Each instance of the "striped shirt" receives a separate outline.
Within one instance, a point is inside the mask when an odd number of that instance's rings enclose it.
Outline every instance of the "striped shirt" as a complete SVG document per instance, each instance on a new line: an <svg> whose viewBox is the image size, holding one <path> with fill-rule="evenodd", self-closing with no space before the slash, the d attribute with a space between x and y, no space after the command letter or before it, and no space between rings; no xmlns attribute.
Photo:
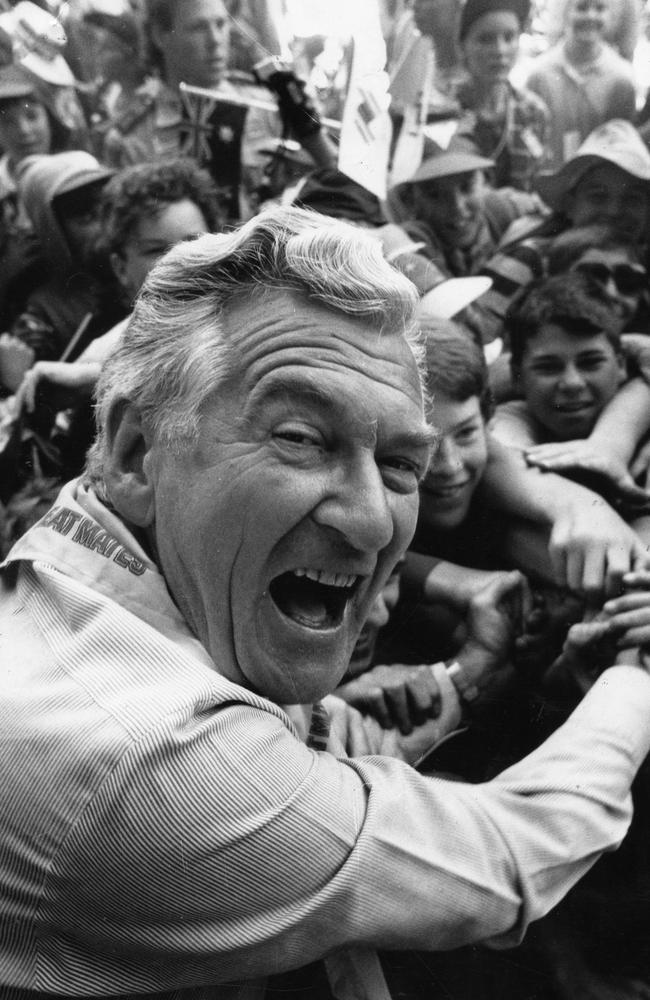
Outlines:
<svg viewBox="0 0 650 1000"><path fill-rule="evenodd" d="M188 1000L260 997L260 978L357 946L371 967L374 947L444 949L491 937L501 944L516 944L528 923L552 907L602 852L620 842L630 821L630 783L650 744L650 678L636 667L608 670L565 725L542 748L486 785L474 786L422 776L400 761L379 756L347 759L305 745L282 708L226 680L188 629L157 570L120 522L90 494L73 484L65 488L53 510L16 545L4 567L0 607L0 994L13 1000L36 990L67 996L131 996L144 993Z"/></svg>

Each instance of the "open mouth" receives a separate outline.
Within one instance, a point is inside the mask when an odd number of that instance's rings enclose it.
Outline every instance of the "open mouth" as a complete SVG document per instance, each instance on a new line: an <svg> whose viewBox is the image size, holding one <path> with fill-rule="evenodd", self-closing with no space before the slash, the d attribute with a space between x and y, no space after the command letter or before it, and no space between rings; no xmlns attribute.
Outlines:
<svg viewBox="0 0 650 1000"><path fill-rule="evenodd" d="M335 628L341 624L348 604L356 591L361 578L355 575L327 573L319 570L305 569L298 569L281 574L271 582L269 590L272 599L282 614L303 627L315 630L326 630Z"/></svg>

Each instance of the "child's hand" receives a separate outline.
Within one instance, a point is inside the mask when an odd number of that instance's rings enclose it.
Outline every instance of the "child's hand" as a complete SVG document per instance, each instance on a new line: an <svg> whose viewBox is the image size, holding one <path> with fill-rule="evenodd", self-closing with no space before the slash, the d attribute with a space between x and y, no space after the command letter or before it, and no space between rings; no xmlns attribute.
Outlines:
<svg viewBox="0 0 650 1000"><path fill-rule="evenodd" d="M650 492L635 483L633 475L614 450L605 448L601 445L595 446L588 438L569 441L544 444L527 449L525 455L527 463L543 470L558 473L571 470L581 470L598 474L607 479L616 489L626 502L646 506L650 503Z"/></svg>
<svg viewBox="0 0 650 1000"><path fill-rule="evenodd" d="M7 333L1 333L0 338L0 380L4 386L12 392L16 391L20 385L25 374L34 362L34 351L19 339Z"/></svg>

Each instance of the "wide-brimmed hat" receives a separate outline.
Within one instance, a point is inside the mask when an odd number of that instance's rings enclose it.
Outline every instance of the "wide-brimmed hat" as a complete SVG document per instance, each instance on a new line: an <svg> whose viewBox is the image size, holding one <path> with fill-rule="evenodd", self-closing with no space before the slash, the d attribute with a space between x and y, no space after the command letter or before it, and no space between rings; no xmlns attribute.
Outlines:
<svg viewBox="0 0 650 1000"><path fill-rule="evenodd" d="M81 150L70 150L48 155L34 155L26 158L18 165L17 176L19 187L26 188L39 181L42 176L59 178L52 185L56 198L94 183L105 182L113 176L115 171L102 165L92 154Z"/></svg>
<svg viewBox="0 0 650 1000"><path fill-rule="evenodd" d="M537 191L549 207L558 211L562 210L565 198L589 170L603 162L610 163L640 181L650 183L650 152L638 132L629 121L621 119L613 119L592 131L579 148L575 155L553 174L539 174L536 184Z"/></svg>
<svg viewBox="0 0 650 1000"><path fill-rule="evenodd" d="M462 42L474 23L486 14L502 11L510 11L516 15L522 28L524 27L530 12L530 0L467 0L462 10L459 28L459 38Z"/></svg>
<svg viewBox="0 0 650 1000"><path fill-rule="evenodd" d="M14 8L0 15L0 34L7 38L12 47L14 62L22 66L42 80L58 86L72 86L75 82L74 76L63 56L62 51L67 41L65 32L60 22L55 17L28 0L21 0Z"/></svg>
<svg viewBox="0 0 650 1000"><path fill-rule="evenodd" d="M425 143L424 158L420 165L411 177L396 187L401 188L411 185L433 181L444 177L473 172L477 170L485 170L494 167L494 161L481 155L474 144L467 137L455 135L451 140L447 148L443 149L431 142Z"/></svg>
<svg viewBox="0 0 650 1000"><path fill-rule="evenodd" d="M492 287L492 279L486 276L468 276L451 278L441 282L422 296L418 308L418 315L420 319L431 317L445 319L451 319L481 296Z"/></svg>
<svg viewBox="0 0 650 1000"><path fill-rule="evenodd" d="M34 82L30 77L21 67L10 64L0 67L0 101L4 101L15 100L34 96L36 88Z"/></svg>

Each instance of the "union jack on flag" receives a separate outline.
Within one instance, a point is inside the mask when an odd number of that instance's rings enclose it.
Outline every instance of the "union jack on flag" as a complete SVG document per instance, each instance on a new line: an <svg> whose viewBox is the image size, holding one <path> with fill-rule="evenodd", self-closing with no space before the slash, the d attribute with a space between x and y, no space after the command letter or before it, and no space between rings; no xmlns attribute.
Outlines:
<svg viewBox="0 0 650 1000"><path fill-rule="evenodd" d="M212 157L209 140L213 130L211 119L218 102L213 98L196 94L181 88L181 98L183 102L185 114L183 124L181 128L181 155L192 157L201 165L209 163Z"/></svg>

